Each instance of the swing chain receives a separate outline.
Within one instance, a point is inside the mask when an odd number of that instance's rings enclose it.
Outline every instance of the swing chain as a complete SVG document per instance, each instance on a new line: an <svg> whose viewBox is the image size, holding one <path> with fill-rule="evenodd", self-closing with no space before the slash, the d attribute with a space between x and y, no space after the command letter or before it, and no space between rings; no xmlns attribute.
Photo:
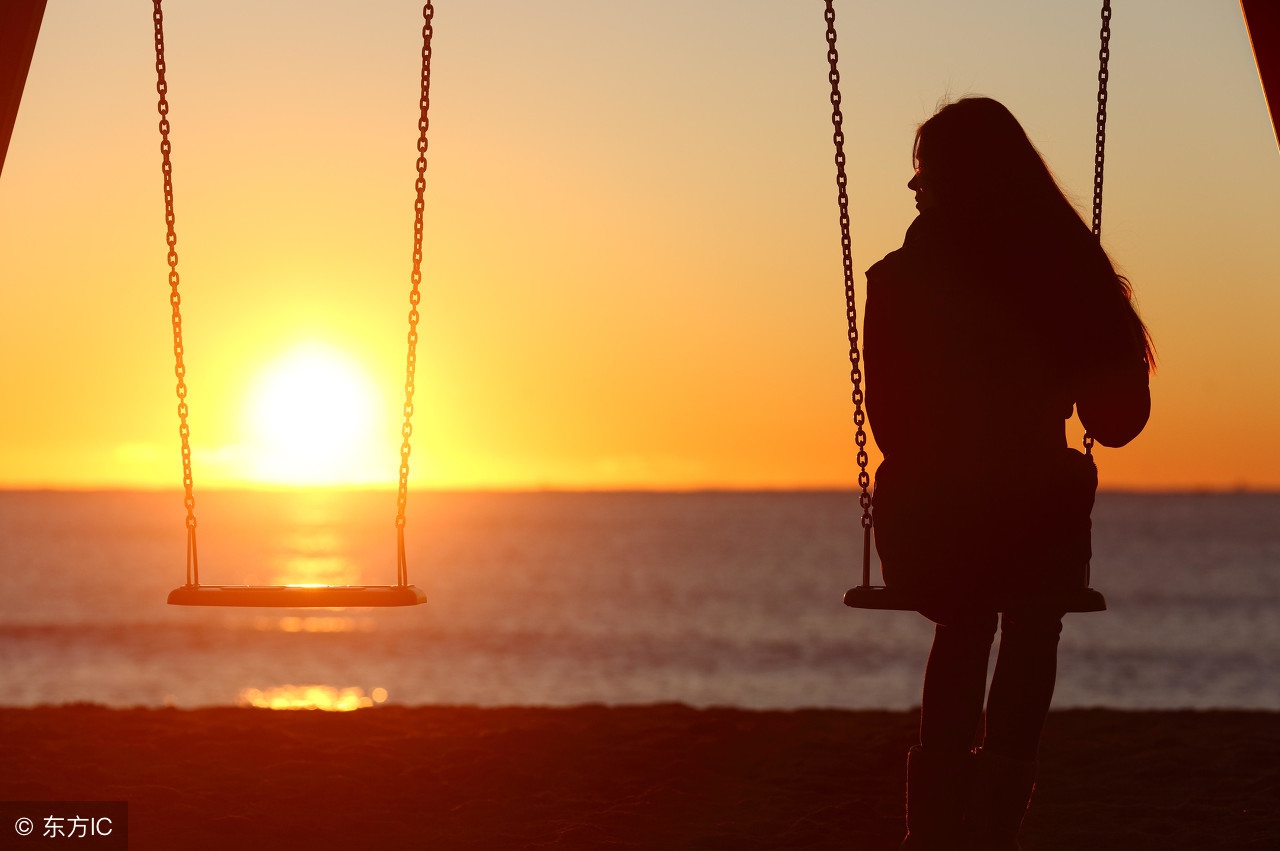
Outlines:
<svg viewBox="0 0 1280 851"><path fill-rule="evenodd" d="M1095 162L1092 216L1092 231L1095 236L1100 238L1102 215L1103 185L1105 150L1105 135L1107 112L1109 71L1108 66L1110 53L1109 46L1111 33L1110 22L1112 16L1110 0L1103 0L1101 17L1097 104Z"/></svg>
<svg viewBox="0 0 1280 851"><path fill-rule="evenodd" d="M163 185L165 208L167 255L174 357L183 471L184 505L186 509L187 547L187 585L198 584L198 566L196 546L196 521L188 415L186 373L177 264L175 221L172 175L169 111L164 47L162 0L153 0L154 43L155 43L159 123L161 142Z"/></svg>
<svg viewBox="0 0 1280 851"><path fill-rule="evenodd" d="M423 252L425 174L427 166L430 92L430 67L434 9L430 1L423 6L423 37L420 99L419 136L417 144L418 156L416 163L414 239L413 243L407 360L399 475L396 522L398 545L398 580L401 585L407 584L407 571L404 543L404 532L412 432L413 399L415 391L416 353L418 338L419 306L421 299L420 287L422 279L421 267Z"/></svg>
<svg viewBox="0 0 1280 851"><path fill-rule="evenodd" d="M843 117L841 107L840 78L836 40L834 0L825 0L826 41L828 45L829 77L831 88L832 119L841 231L842 257L848 331L850 371L856 431L855 441L857 446L858 484L861 490L859 503L862 510L861 523L864 530L870 530L872 523L870 477L867 471L869 460L866 448L868 439L865 425L864 396L862 386L862 371L857 323L848 203L846 164L844 148Z"/></svg>
<svg viewBox="0 0 1280 851"><path fill-rule="evenodd" d="M1111 33L1110 22L1112 15L1110 0L1102 0L1100 39L1095 150L1095 163L1092 212L1092 234L1100 240L1102 217L1103 188L1105 153L1105 133L1107 113L1109 71L1108 66L1110 54L1109 45ZM1092 452L1095 442L1093 436L1085 432L1083 443L1086 455L1092 457Z"/></svg>

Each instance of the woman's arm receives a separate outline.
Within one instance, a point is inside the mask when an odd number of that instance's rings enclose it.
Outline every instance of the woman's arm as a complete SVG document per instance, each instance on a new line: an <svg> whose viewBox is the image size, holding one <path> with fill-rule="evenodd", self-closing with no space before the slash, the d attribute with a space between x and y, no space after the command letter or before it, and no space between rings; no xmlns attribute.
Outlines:
<svg viewBox="0 0 1280 851"><path fill-rule="evenodd" d="M1083 341L1086 367L1076 393L1076 408L1084 428L1098 443L1110 447L1120 447L1134 439L1143 429L1149 418L1151 405L1146 340L1141 324L1128 301L1114 298L1101 301L1092 311L1093 319Z"/></svg>
<svg viewBox="0 0 1280 851"><path fill-rule="evenodd" d="M1123 447L1140 433L1149 419L1151 402L1149 388L1148 366L1144 357L1131 357L1115 367L1095 374L1081 388L1076 405L1080 419L1086 430L1098 443L1108 447Z"/></svg>
<svg viewBox="0 0 1280 851"><path fill-rule="evenodd" d="M912 388L919 382L912 364L915 356L911 344L910 315L904 303L904 281L895 255L891 254L867 271L867 296L863 334L864 372L867 416L877 445L886 458L910 441L907 432L919 418L912 401Z"/></svg>

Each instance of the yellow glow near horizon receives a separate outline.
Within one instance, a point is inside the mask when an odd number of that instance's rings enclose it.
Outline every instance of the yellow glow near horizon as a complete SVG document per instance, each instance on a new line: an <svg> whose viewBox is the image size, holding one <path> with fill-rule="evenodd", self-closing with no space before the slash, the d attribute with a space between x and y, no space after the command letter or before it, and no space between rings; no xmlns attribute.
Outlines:
<svg viewBox="0 0 1280 851"><path fill-rule="evenodd" d="M375 385L356 361L335 348L315 342L293 347L262 370L250 389L245 412L250 438L250 475L259 482L283 485L329 485L375 482L388 454L378 429L382 406Z"/></svg>
<svg viewBox="0 0 1280 851"><path fill-rule="evenodd" d="M285 685L280 687L264 689L248 688L242 689L238 697L238 705L277 710L296 710L303 709L344 712L369 707L386 701L388 694L385 688L375 687L368 697L359 687L339 689L322 685L307 685L301 686Z"/></svg>

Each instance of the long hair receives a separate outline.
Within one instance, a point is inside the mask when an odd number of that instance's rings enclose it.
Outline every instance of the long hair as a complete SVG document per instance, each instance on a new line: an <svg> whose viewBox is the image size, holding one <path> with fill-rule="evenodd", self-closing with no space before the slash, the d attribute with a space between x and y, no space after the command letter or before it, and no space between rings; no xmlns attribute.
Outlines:
<svg viewBox="0 0 1280 851"><path fill-rule="evenodd" d="M1106 253L1063 192L1021 125L1008 109L993 98L967 97L945 105L917 129L912 159L925 180L926 190L956 219L998 238L1015 252L1031 277L1057 278L1081 303L1120 306L1135 336L1140 338L1149 368L1154 365L1154 348L1149 331L1133 307L1130 281L1118 274Z"/></svg>

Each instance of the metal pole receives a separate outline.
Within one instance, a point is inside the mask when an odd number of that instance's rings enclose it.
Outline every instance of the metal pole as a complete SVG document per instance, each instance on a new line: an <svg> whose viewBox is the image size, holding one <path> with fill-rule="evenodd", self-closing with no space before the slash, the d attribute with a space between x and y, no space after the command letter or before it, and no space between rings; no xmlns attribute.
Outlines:
<svg viewBox="0 0 1280 851"><path fill-rule="evenodd" d="M2 172L44 12L47 0L4 0L0 5L0 174Z"/></svg>
<svg viewBox="0 0 1280 851"><path fill-rule="evenodd" d="M1264 95L1278 143L1280 143L1280 4L1273 0L1241 0L1241 7L1246 27L1252 46Z"/></svg>

